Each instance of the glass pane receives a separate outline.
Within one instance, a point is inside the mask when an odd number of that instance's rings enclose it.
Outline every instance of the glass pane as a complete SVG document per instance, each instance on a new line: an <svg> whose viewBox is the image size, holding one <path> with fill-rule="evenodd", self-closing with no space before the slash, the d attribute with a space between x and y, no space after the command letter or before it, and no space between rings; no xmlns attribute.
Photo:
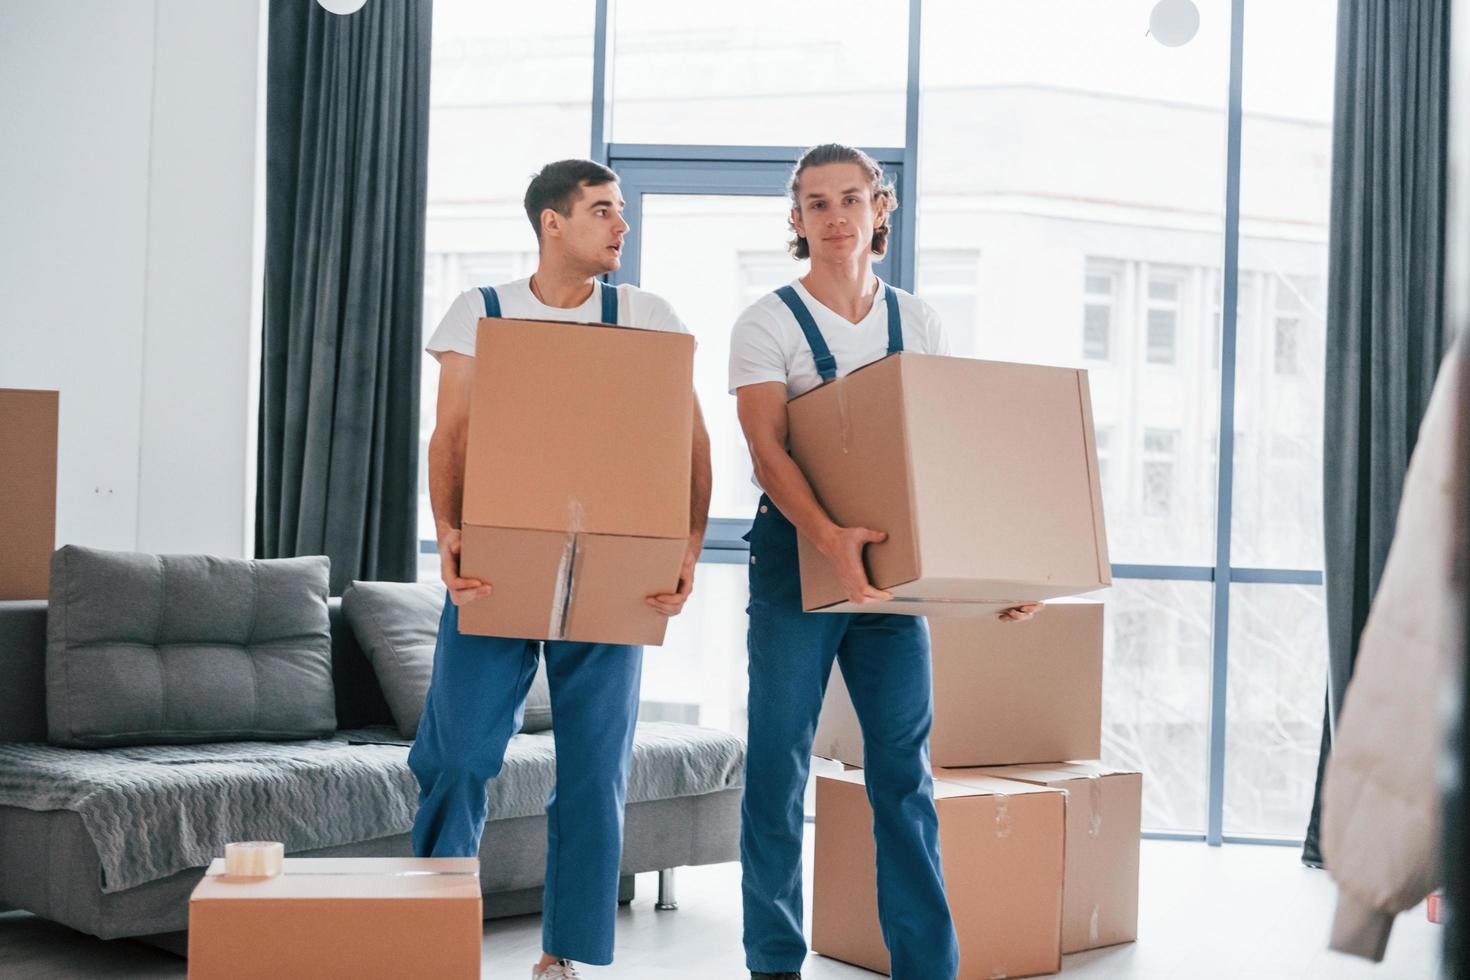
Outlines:
<svg viewBox="0 0 1470 980"><path fill-rule="evenodd" d="M1143 824L1145 829L1202 832L1206 824L1212 590L1207 583L1117 580L1112 588L1092 595L1106 603L1103 723L1103 760L1109 764L1144 772Z"/></svg>
<svg viewBox="0 0 1470 980"><path fill-rule="evenodd" d="M1311 807L1321 738L1326 680L1327 647L1324 590L1319 586L1293 586L1274 584L1236 584L1231 590L1228 690L1224 800L1224 829L1227 834L1278 836L1299 839L1304 835Z"/></svg>
<svg viewBox="0 0 1470 980"><path fill-rule="evenodd" d="M908 0L750 0L737 4L704 4L670 0L641 0L613 5L611 139L617 142L804 146L834 140L863 146L902 146L905 130Z"/></svg>
<svg viewBox="0 0 1470 980"><path fill-rule="evenodd" d="M1245 20L1241 192L1241 289L1237 361L1236 428L1248 436L1235 450L1232 532L1233 565L1321 569L1323 561L1322 462L1325 302L1337 2L1333 0L1302 0L1288 4L1253 4Z"/></svg>
<svg viewBox="0 0 1470 980"><path fill-rule="evenodd" d="M788 210L784 197L644 195L642 214L629 220L641 221L640 284L666 298L699 340L695 363L696 387L711 437L713 469L712 517L751 518L760 493L751 482L751 462L728 388L729 337L736 315L761 295L802 275L806 266L785 252ZM692 250L688 243L698 240L701 247Z"/></svg>
<svg viewBox="0 0 1470 980"><path fill-rule="evenodd" d="M486 4L477 0L435 0L432 48L423 331L426 339L455 298L464 288L501 283L530 274L535 269L536 241L521 204L529 177L548 161L588 155L590 145L592 61L595 8L593 0L551 0L531 6ZM422 355L419 538L433 540L435 534L427 487L426 447L434 422L439 366L431 356ZM420 558L420 578L438 578L437 557Z"/></svg>
<svg viewBox="0 0 1470 980"><path fill-rule="evenodd" d="M1088 368L1096 425L1114 430L1104 494L1111 557L1115 562L1207 564L1213 562L1219 385L1214 356L1215 275L1222 253L1230 0L1201 0L1201 29L1185 48L1167 49L1146 35L1148 5L1093 4L1062 0L926 0L923 9L922 113L917 247L919 293L927 297L926 267L935 253L971 248L977 255L973 319L949 325L954 349L982 357ZM1179 429L1165 508L1151 489L1161 471L1144 463L1143 431L1162 427Z"/></svg>
<svg viewBox="0 0 1470 980"><path fill-rule="evenodd" d="M1089 304L1085 309L1083 355L1089 359L1107 359L1109 355L1109 344L1112 314L1111 306L1102 306Z"/></svg>
<svg viewBox="0 0 1470 980"><path fill-rule="evenodd" d="M952 353L957 356L973 356L975 352L976 323L980 312L979 279L979 253L971 250L940 251L935 249L925 255L923 264L918 268L918 291L939 315L951 341Z"/></svg>
<svg viewBox="0 0 1470 980"><path fill-rule="evenodd" d="M671 720L721 729L745 738L746 733L747 657L746 644L748 588L747 565L703 563L697 568L694 591L681 614L671 620L663 647L645 647L640 715L643 721Z"/></svg>

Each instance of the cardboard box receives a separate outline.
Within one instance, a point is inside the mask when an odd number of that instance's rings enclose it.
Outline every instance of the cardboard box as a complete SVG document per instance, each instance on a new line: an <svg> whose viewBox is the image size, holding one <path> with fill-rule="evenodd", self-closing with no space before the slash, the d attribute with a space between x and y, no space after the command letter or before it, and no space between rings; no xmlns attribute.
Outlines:
<svg viewBox="0 0 1470 980"><path fill-rule="evenodd" d="M1048 762L1058 759L1093 759L1101 754L1101 713L1104 621L1102 604L1092 600L1053 600L1029 622L1003 622L992 613L980 618L951 618L930 621L933 656L934 722L930 740L931 764L948 767ZM812 754L854 765L862 765L862 740L857 718L838 668L833 671L818 725Z"/></svg>
<svg viewBox="0 0 1470 980"><path fill-rule="evenodd" d="M224 874L224 859L216 859L190 897L188 958L190 980L292 980L298 978L358 980L412 977L479 978L482 942L481 892L476 858L286 859L283 874L269 878L237 878Z"/></svg>
<svg viewBox="0 0 1470 980"><path fill-rule="evenodd" d="M1060 935L1063 871L1064 793L1012 781L975 779L963 785L936 781L934 787L946 890L961 950L958 980L976 980L1054 973L1061 968ZM885 974L891 966L877 917L875 855L871 813L860 770L817 779L812 946L816 952Z"/></svg>
<svg viewBox="0 0 1470 980"><path fill-rule="evenodd" d="M1067 826L1062 937L1064 954L1137 940L1142 777L1137 771L1116 770L1094 761L1042 765L935 771L935 778L965 784L974 779L1002 778L1067 791Z"/></svg>
<svg viewBox="0 0 1470 980"><path fill-rule="evenodd" d="M870 581L895 596L881 611L935 616L1000 610L1026 602L1098 590L1111 582L1087 374L1080 370L900 352L789 401L790 450L828 514L842 526L863 526L888 533L887 541L865 549ZM848 603L827 559L803 535L798 540L804 609L825 612L875 611Z"/></svg>
<svg viewBox="0 0 1470 980"><path fill-rule="evenodd" d="M463 497L461 572L491 583L495 592L460 609L460 630L465 633L573 641L656 645L662 642L667 619L645 604L648 595L675 591L689 535L694 341L691 335L610 326L486 318L479 323Z"/></svg>
<svg viewBox="0 0 1470 980"><path fill-rule="evenodd" d="M43 599L48 597L50 560L55 547L55 519L57 488L58 391L0 389L0 543L0 600Z"/></svg>

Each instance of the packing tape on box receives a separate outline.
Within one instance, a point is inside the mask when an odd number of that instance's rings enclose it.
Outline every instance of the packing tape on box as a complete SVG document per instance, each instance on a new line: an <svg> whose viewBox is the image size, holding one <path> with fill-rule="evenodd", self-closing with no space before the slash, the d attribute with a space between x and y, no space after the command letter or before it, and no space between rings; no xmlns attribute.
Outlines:
<svg viewBox="0 0 1470 980"><path fill-rule="evenodd" d="M1100 932L1100 907L1095 904L1092 909L1089 920L1088 931L1088 943L1094 945L1099 942Z"/></svg>
<svg viewBox="0 0 1470 980"><path fill-rule="evenodd" d="M293 878L308 877L395 877L399 878L416 877L468 877L479 878L479 872L430 870L418 869L391 871L365 870L342 871L298 870L284 869L282 874Z"/></svg>
<svg viewBox="0 0 1470 980"><path fill-rule="evenodd" d="M579 537L583 530L585 517L585 510L580 500L573 498L569 504L568 528L557 570L547 638L558 640L564 638L575 587L576 560Z"/></svg>
<svg viewBox="0 0 1470 980"><path fill-rule="evenodd" d="M842 451L846 455L849 451L850 418L846 391L846 385L840 378L837 383L837 396L839 412L840 439Z"/></svg>
<svg viewBox="0 0 1470 980"><path fill-rule="evenodd" d="M995 817L996 829L996 837L1001 838L1009 837L1011 830L1011 817L1009 812L1008 797L1004 794L996 793L995 797L996 801L996 813Z"/></svg>
<svg viewBox="0 0 1470 980"><path fill-rule="evenodd" d="M240 877L273 877L280 874L283 866L284 846L282 842L256 841L226 843L225 854L226 875Z"/></svg>
<svg viewBox="0 0 1470 980"><path fill-rule="evenodd" d="M1102 777L1094 772L1088 776L1090 810L1088 831L1090 837L1094 838L1098 837L1101 829L1103 816L1103 796Z"/></svg>

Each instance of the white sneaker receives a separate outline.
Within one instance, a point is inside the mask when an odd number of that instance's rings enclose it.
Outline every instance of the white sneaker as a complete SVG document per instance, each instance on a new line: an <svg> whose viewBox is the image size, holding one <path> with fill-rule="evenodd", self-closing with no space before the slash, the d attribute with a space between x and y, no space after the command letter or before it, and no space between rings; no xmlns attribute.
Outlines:
<svg viewBox="0 0 1470 980"><path fill-rule="evenodd" d="M582 976L577 970L574 964L566 960L560 960L544 968L532 967L532 980L582 980Z"/></svg>

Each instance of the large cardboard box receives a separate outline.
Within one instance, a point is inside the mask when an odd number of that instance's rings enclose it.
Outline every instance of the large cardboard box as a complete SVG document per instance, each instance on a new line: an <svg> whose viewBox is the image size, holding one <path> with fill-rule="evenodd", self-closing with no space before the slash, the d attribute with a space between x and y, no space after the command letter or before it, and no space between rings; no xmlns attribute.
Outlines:
<svg viewBox="0 0 1470 980"><path fill-rule="evenodd" d="M487 318L479 322L463 499L461 573L491 583L494 593L460 608L462 633L604 643L661 644L668 619L645 604L646 596L675 590L689 534L694 340L691 335L611 326Z"/></svg>
<svg viewBox="0 0 1470 980"><path fill-rule="evenodd" d="M953 767L1047 762L1059 759L1086 759L1100 756L1104 605L1093 600L1053 600L1030 621L1004 622L992 614L977 618L949 618L930 621L933 656L934 721L930 741L932 765ZM812 754L857 766L862 765L862 740L856 715L838 668L833 671L818 726Z"/></svg>
<svg viewBox="0 0 1470 980"><path fill-rule="evenodd" d="M842 526L864 526L888 533L887 541L865 549L870 581L895 595L880 611L934 616L999 610L1020 603L1098 590L1111 583L1087 373L1081 370L905 353L885 358L788 402L790 449L827 513ZM807 538L798 537L804 609L825 612L853 612L827 560Z"/></svg>
<svg viewBox="0 0 1470 980"><path fill-rule="evenodd" d="M1040 766L937 770L935 778L965 784L976 779L1002 778L1067 791L1067 828L1062 935L1064 954L1132 941L1137 939L1142 778L1139 772L1113 769L1093 760Z"/></svg>
<svg viewBox="0 0 1470 980"><path fill-rule="evenodd" d="M1013 781L970 779L964 785L934 781L946 891L959 942L960 968L956 980L976 980L1054 973L1061 968L1060 936L1064 835L1064 793ZM814 951L885 974L891 963L878 925L872 817L861 770L817 778L812 940Z"/></svg>
<svg viewBox="0 0 1470 980"><path fill-rule="evenodd" d="M55 547L55 516L57 485L58 392L46 390L0 389L0 543L0 600L45 599L48 595L50 557Z"/></svg>
<svg viewBox="0 0 1470 980"><path fill-rule="evenodd" d="M412 977L479 978L483 927L478 862L476 858L286 859L283 874L264 879L227 876L223 859L215 860L192 894L189 907L188 959L190 980L364 980Z"/></svg>

